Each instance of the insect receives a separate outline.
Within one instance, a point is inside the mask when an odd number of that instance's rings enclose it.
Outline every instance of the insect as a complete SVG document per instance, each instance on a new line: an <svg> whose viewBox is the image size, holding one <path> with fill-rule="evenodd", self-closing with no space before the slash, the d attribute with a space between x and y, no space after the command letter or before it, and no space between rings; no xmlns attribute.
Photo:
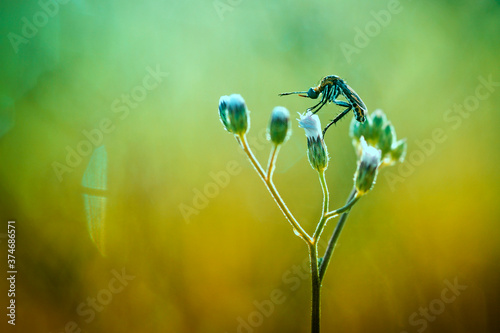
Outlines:
<svg viewBox="0 0 500 333"><path fill-rule="evenodd" d="M307 109L307 111L317 112L328 102L332 102L340 106L346 107L347 108L338 115L327 125L323 131L323 137L330 125L334 124L342 118L352 109L356 120L360 122L364 122L366 117L367 109L365 105L361 99L351 87L347 85L345 81L336 75L330 75L323 78L318 86L309 88L308 91L282 93L278 96L297 94L302 97L307 97L313 99L317 99L320 94L322 94L321 100L315 105ZM343 95L347 101L347 102L337 100L338 95Z"/></svg>

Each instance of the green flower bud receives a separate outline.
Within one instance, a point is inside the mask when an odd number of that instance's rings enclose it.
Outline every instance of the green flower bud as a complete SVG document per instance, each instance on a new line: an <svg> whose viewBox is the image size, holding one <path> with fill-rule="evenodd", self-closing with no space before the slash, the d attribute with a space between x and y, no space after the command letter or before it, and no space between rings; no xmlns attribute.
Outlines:
<svg viewBox="0 0 500 333"><path fill-rule="evenodd" d="M229 122L229 127L232 133L239 135L245 134L250 126L249 112L246 106L244 99L238 94L231 94L227 103L227 111L226 115Z"/></svg>
<svg viewBox="0 0 500 333"><path fill-rule="evenodd" d="M387 121L386 115L379 109L376 109L372 115L372 121L370 137L365 139L372 142L373 143L377 143L379 140L383 128Z"/></svg>
<svg viewBox="0 0 500 333"><path fill-rule="evenodd" d="M360 155L361 157L362 150L360 142L361 137L364 137L368 141L371 134L372 120L369 115L362 124L353 118L351 122L350 130L349 135L353 138L352 142L359 160Z"/></svg>
<svg viewBox="0 0 500 333"><path fill-rule="evenodd" d="M358 122L355 118L352 118L349 130L349 136L354 139L354 140L359 141L359 140L363 134L362 128L361 124L362 125L367 122L366 121L363 123Z"/></svg>
<svg viewBox="0 0 500 333"><path fill-rule="evenodd" d="M407 143L405 138L394 143L391 152L391 157L395 163L396 162L399 161L399 162L403 162L405 158L407 149Z"/></svg>
<svg viewBox="0 0 500 333"><path fill-rule="evenodd" d="M307 155L311 166L319 172L323 172L328 166L329 157L326 145L323 139L321 126L320 121L318 116L309 111L308 112L300 116L299 122L299 126L305 130L307 139L308 149Z"/></svg>
<svg viewBox="0 0 500 333"><path fill-rule="evenodd" d="M371 133L372 121L371 117L367 116L365 122L361 123L354 118L353 117L350 125L349 134L353 139L353 143L357 146L362 135L367 140L369 140Z"/></svg>
<svg viewBox="0 0 500 333"><path fill-rule="evenodd" d="M328 166L328 162L329 158L326 145L321 137L314 138L307 138L308 150L308 159L311 166L319 172L325 171Z"/></svg>
<svg viewBox="0 0 500 333"><path fill-rule="evenodd" d="M376 180L377 175L379 166L381 162L381 151L373 147L368 145L363 137L360 140L362 148L362 152L361 157L358 162L358 166L354 178L355 185L358 193L362 195L369 191L373 186Z"/></svg>
<svg viewBox="0 0 500 333"><path fill-rule="evenodd" d="M378 147L382 152L382 156L384 156L390 152L391 152L392 143L396 140L396 135L394 127L389 121L383 128L381 134L379 138Z"/></svg>
<svg viewBox="0 0 500 333"><path fill-rule="evenodd" d="M230 124L227 118L227 105L229 101L229 96L221 96L220 100L219 101L219 117L226 131L227 131L231 133L232 131L230 128Z"/></svg>
<svg viewBox="0 0 500 333"><path fill-rule="evenodd" d="M272 141L275 145L279 145L285 142L289 137L291 133L291 124L289 111L284 107L278 106L273 109L267 133L268 140Z"/></svg>

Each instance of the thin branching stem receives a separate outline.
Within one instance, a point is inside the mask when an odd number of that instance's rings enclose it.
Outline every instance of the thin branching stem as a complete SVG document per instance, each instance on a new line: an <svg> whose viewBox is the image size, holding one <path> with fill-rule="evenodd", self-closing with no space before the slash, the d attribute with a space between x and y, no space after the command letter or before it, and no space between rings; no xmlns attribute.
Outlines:
<svg viewBox="0 0 500 333"><path fill-rule="evenodd" d="M270 155L269 161L268 163L268 167L266 175L266 181L270 181L271 180L275 169L275 165L276 159L277 158L280 147L279 145L273 145Z"/></svg>
<svg viewBox="0 0 500 333"><path fill-rule="evenodd" d="M326 219L330 219L338 216L343 213L347 211L359 200L362 195L356 193L354 197L346 203L346 205L336 210L326 213L325 216Z"/></svg>
<svg viewBox="0 0 500 333"><path fill-rule="evenodd" d="M310 244L309 249L311 269L312 287L312 294L311 331L313 333L320 333L321 301L321 281L319 273L318 265L317 250L317 244Z"/></svg>
<svg viewBox="0 0 500 333"><path fill-rule="evenodd" d="M320 284L323 279L330 260L342 230L344 226L350 211L348 208L342 215L339 221L329 242L321 263L319 270L319 274ZM354 187L347 201L348 204L346 206L350 203L353 202L352 206L356 201L352 200L357 197L357 191L355 187Z"/></svg>
<svg viewBox="0 0 500 333"><path fill-rule="evenodd" d="M313 243L309 248L311 268L312 288L312 307L311 328L311 332L316 333L320 332L321 302L321 282L319 274L318 261L317 255L318 249L318 242L327 220L326 215L329 208L329 192L325 176L325 171L323 170L318 173L323 194L323 205L321 218L314 233L313 238Z"/></svg>
<svg viewBox="0 0 500 333"><path fill-rule="evenodd" d="M325 225L328 219L327 214L329 207L329 192L325 177L325 172L324 170L320 172L318 172L322 189L323 195L323 204L322 215L313 236L313 240L317 245L317 241L318 242Z"/></svg>
<svg viewBox="0 0 500 333"><path fill-rule="evenodd" d="M302 227L295 218L292 214L279 194L275 186L272 181L272 172L269 173L269 180L266 173L256 158L248 144L245 134L240 136L237 136L237 138L252 164L263 181L274 199L281 210L287 219L299 236L301 238L309 245L313 245L313 240ZM271 161L275 160L277 156L277 149L273 149L271 153ZM273 169L274 162L271 163L269 170Z"/></svg>

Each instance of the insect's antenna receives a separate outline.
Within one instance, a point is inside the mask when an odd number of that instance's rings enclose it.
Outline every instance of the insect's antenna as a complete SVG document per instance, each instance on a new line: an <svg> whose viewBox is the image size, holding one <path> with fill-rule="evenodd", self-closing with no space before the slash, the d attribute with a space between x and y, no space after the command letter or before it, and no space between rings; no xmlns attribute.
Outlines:
<svg viewBox="0 0 500 333"><path fill-rule="evenodd" d="M292 92L280 93L279 96L282 96L296 94L307 94L307 91L304 91L300 92Z"/></svg>

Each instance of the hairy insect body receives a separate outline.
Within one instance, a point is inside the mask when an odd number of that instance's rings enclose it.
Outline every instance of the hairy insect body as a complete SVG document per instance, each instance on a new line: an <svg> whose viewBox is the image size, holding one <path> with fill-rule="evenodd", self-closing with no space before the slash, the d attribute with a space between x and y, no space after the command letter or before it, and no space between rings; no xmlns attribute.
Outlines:
<svg viewBox="0 0 500 333"><path fill-rule="evenodd" d="M322 78L318 86L310 88L308 91L283 93L279 96L294 94L297 94L302 97L307 97L313 99L317 99L321 93L322 96L320 102L307 110L316 113L328 102L332 102L338 105L347 108L343 111L328 124L323 131L323 135L325 134L327 129L346 115L352 109L356 120L360 122L364 122L366 118L367 108L361 99L351 87L347 85L345 81L336 75L329 75ZM339 95L344 96L347 102L336 100Z"/></svg>

